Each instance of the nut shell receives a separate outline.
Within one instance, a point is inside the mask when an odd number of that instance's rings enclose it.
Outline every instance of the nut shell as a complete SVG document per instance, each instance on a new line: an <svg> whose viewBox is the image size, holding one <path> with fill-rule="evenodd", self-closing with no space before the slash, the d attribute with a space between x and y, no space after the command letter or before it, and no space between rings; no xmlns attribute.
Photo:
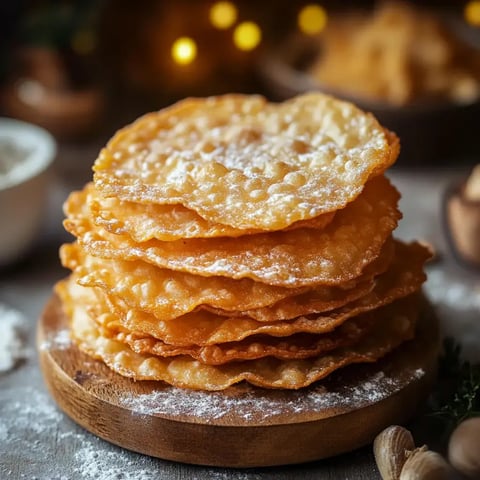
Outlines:
<svg viewBox="0 0 480 480"><path fill-rule="evenodd" d="M452 480L454 477L454 471L443 457L438 453L426 449L426 447L422 447L415 450L407 459L402 469L400 476L400 480Z"/></svg>
<svg viewBox="0 0 480 480"><path fill-rule="evenodd" d="M407 452L414 450L415 448L414 440L410 431L400 426L392 425L381 432L375 439L373 447L375 459L379 470L383 480L398 480L403 466L407 458Z"/></svg>
<svg viewBox="0 0 480 480"><path fill-rule="evenodd" d="M480 416L463 421L454 431L449 439L448 455L450 462L459 472L470 478L480 478Z"/></svg>

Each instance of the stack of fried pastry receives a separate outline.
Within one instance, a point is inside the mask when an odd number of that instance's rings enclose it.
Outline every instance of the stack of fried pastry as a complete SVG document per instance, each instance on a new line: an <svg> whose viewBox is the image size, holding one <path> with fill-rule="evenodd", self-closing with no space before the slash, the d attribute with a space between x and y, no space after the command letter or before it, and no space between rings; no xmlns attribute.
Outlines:
<svg viewBox="0 0 480 480"><path fill-rule="evenodd" d="M375 362L413 336L419 311L418 293L425 276L422 268L430 253L418 243L405 244L391 237L401 215L398 209L399 194L383 174L398 156L398 139L379 124L374 117L345 102L314 92L279 104L267 103L262 97L233 95L203 99L188 99L160 112L149 114L117 133L101 152L94 166L94 181L79 192L73 192L65 203L65 227L77 240L61 247L61 261L73 273L55 287L71 326L71 334L79 348L121 374L137 380L156 380L191 389L220 390L241 381L268 388L298 389L308 385L351 363Z"/></svg>

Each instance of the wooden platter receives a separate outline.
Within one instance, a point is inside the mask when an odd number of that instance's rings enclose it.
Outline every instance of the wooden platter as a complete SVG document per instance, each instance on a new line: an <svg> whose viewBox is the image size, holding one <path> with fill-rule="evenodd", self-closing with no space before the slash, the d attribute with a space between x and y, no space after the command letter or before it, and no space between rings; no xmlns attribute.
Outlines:
<svg viewBox="0 0 480 480"><path fill-rule="evenodd" d="M164 459L203 465L237 467L269 466L317 460L355 449L371 442L377 433L389 424L405 422L414 414L420 402L424 400L435 378L439 342L438 323L429 306L425 305L415 339L375 364L350 366L332 375L312 387L298 391L267 390L244 385L230 388L223 392L198 392L180 389L157 382L135 382L116 374L100 362L91 359L69 341L67 322L57 296L52 296L39 320L38 341L40 363L47 386L60 408L76 422L99 437L127 449Z"/></svg>

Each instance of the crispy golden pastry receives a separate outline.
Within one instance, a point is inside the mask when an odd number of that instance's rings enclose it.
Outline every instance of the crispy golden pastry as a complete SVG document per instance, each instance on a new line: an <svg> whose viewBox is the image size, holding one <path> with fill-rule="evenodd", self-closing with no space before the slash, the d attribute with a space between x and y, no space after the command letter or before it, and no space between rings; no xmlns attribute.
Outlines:
<svg viewBox="0 0 480 480"><path fill-rule="evenodd" d="M348 284L337 286L321 286L310 288L290 289L272 286L248 279L235 280L224 277L200 277L187 273L158 268L145 262L101 259L86 254L78 244L64 244L60 250L60 257L64 266L73 270L80 285L98 287L108 294L119 297L130 307L142 310L150 313L160 320L168 320L178 317L201 307L205 307L224 315L247 315L267 321L281 320L311 313L332 310L363 296L374 287L374 277L386 271L393 257L395 248L393 240L387 240L379 257L366 267L361 276ZM268 306L272 308L262 309Z"/></svg>
<svg viewBox="0 0 480 480"><path fill-rule="evenodd" d="M98 258L86 254L78 244L66 244L61 247L60 254L63 266L75 271L81 285L98 287L113 295L118 296L131 306L151 313L161 320L169 320L194 310L202 304L225 310L244 310L271 305L286 297L305 291L305 289L294 289L272 286L246 278L238 280L218 276L206 277L199 277L186 272L180 272L159 268L142 261L125 261L120 259L112 260ZM325 287L324 298L326 302L342 293Z"/></svg>
<svg viewBox="0 0 480 480"><path fill-rule="evenodd" d="M398 141L395 136L385 131L372 115L362 112L353 105L319 93L310 93L279 104L268 103L260 96L229 95L204 99L188 99L162 111L146 115L116 134L100 154L94 165L96 188L105 195L137 203L180 204L196 212L206 220L243 229L280 230L298 221L312 218L343 208L360 194L367 180L381 173L394 162L398 153Z"/></svg>
<svg viewBox="0 0 480 480"><path fill-rule="evenodd" d="M418 293L425 278L423 267L431 253L420 244L395 241L391 235L401 217L398 207L399 194L383 173L399 153L398 137L381 127L375 119L350 104L314 92L280 104L269 104L262 97L235 95L205 99L188 99L160 112L149 114L116 134L95 162L94 182L71 194L64 205L66 229L76 237L76 242L60 247L61 262L73 273L55 286L77 347L121 374L136 380L155 380L191 389L222 390L243 380L264 388L298 389L306 386L351 363L374 362L413 336L419 310Z"/></svg>
<svg viewBox="0 0 480 480"><path fill-rule="evenodd" d="M302 359L316 357L337 348L353 345L369 332L374 322L375 314L367 313L347 321L338 327L335 331L320 335L300 333L292 335L287 338L263 335L250 337L242 341L203 346L192 345L188 346L179 346L168 344L152 337L124 331L105 328L101 329L102 335L127 344L134 352L142 354L149 354L161 357L170 357L182 355L188 355L208 365L221 365L232 361L251 360L267 357L272 357L280 359Z"/></svg>
<svg viewBox="0 0 480 480"><path fill-rule="evenodd" d="M345 307L345 309L354 308L359 304L365 305L383 299L384 304L416 291L426 279L423 269L425 263L431 256L431 251L419 244L406 245L398 241L394 241L395 255L392 262L388 262L388 271L377 270L378 275L374 279L373 288L369 288L365 295L360 295L355 299L351 293L358 294L364 283L357 284L355 288L346 290L345 299L349 300L342 305L338 301L336 306L333 301L327 306L332 307L327 309L325 304L316 295L316 289L281 300L274 305L253 310L246 310L241 313L261 322L269 322L284 319L290 319L300 315L306 315L331 311L340 307ZM218 309L206 308L221 314L226 314ZM379 257L375 263L381 262L385 259ZM368 267L374 267L371 263Z"/></svg>
<svg viewBox="0 0 480 480"><path fill-rule="evenodd" d="M71 196L67 202L66 210L68 217L64 222L65 228L78 238L79 244L90 254L97 257L130 260L142 260L162 268L187 272L202 276L224 276L235 279L248 278L271 285L293 288L317 285L338 285L358 277L364 268L378 256L382 247L401 217L397 206L399 195L397 191L384 176L378 176L368 182L360 196L337 213L331 224L320 230L306 228L283 232L275 232L232 238L193 239L164 242L157 240L137 243L125 235L114 235L93 226L84 203L76 204Z"/></svg>
<svg viewBox="0 0 480 480"><path fill-rule="evenodd" d="M56 288L64 303L73 311L73 304L82 304L103 327L152 336L166 343L179 346L200 345L200 346L239 341L254 335L267 335L279 337L286 337L299 333L323 334L333 330L350 318L381 307L416 292L425 279L423 265L431 254L426 248L416 243L408 245L397 243L397 256L390 270L380 276L377 280L375 289L363 297L341 308L316 315L304 316L289 320L270 322L260 322L249 317L225 317L205 311L194 312L169 321L163 321L145 312L131 308L118 298L90 288L77 285L75 275L65 282L60 282Z"/></svg>
<svg viewBox="0 0 480 480"><path fill-rule="evenodd" d="M249 234L262 233L260 229L238 229L230 226L207 221L201 217L194 211L187 208L180 204L171 205L143 204L118 200L117 198L104 198L97 194L92 184L88 184L85 189L88 203L94 223L111 233L130 236L135 242L142 242L154 239L165 241L171 241L188 238L236 237ZM284 229L290 230L304 227L322 229L333 220L335 212L329 212L310 219L297 221Z"/></svg>
<svg viewBox="0 0 480 480"><path fill-rule="evenodd" d="M267 388L297 389L305 387L325 377L334 371L352 363L374 362L414 335L415 325L418 314L418 305L415 297L409 297L377 311L377 318L371 332L364 340L351 346L336 349L326 354L306 359L295 360L271 358L234 362L216 366L203 363L187 355L165 358L147 354L138 354L122 342L103 336L95 321L91 319L82 304L75 304L71 312L71 332L79 348L91 356L104 362L114 371L137 380L160 380L179 387L206 390L222 390L243 380L256 385Z"/></svg>

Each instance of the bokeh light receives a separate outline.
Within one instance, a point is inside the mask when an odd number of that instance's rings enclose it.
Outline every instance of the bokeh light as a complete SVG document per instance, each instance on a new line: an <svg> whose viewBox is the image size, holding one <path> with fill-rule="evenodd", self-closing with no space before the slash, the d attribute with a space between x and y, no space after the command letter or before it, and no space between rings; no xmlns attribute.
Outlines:
<svg viewBox="0 0 480 480"><path fill-rule="evenodd" d="M298 15L298 26L301 31L302 32L308 35L314 35L320 33L325 27L327 23L328 16L326 10L322 6L315 4L311 4L303 7L300 11Z"/></svg>
<svg viewBox="0 0 480 480"><path fill-rule="evenodd" d="M32 106L40 105L45 98L45 90L42 84L35 80L27 79L21 79L18 83L16 87L18 96L21 101L27 105Z"/></svg>
<svg viewBox="0 0 480 480"><path fill-rule="evenodd" d="M470 24L474 26L480 27L480 1L476 0L477 1L471 1L466 4L464 11L464 16L466 21Z"/></svg>
<svg viewBox="0 0 480 480"><path fill-rule="evenodd" d="M216 3L211 7L210 12L210 21L213 26L219 29L227 29L231 27L237 20L238 12L236 7L233 3L226 1L221 1Z"/></svg>
<svg viewBox="0 0 480 480"><path fill-rule="evenodd" d="M195 59L197 55L197 46L194 40L188 37L180 37L172 44L171 54L174 61L179 64L184 65L191 63Z"/></svg>
<svg viewBox="0 0 480 480"><path fill-rule="evenodd" d="M255 23L250 21L239 23L239 25L235 28L233 35L233 40L236 47L241 50L246 51L252 50L258 46L261 41L262 35L261 28Z"/></svg>

